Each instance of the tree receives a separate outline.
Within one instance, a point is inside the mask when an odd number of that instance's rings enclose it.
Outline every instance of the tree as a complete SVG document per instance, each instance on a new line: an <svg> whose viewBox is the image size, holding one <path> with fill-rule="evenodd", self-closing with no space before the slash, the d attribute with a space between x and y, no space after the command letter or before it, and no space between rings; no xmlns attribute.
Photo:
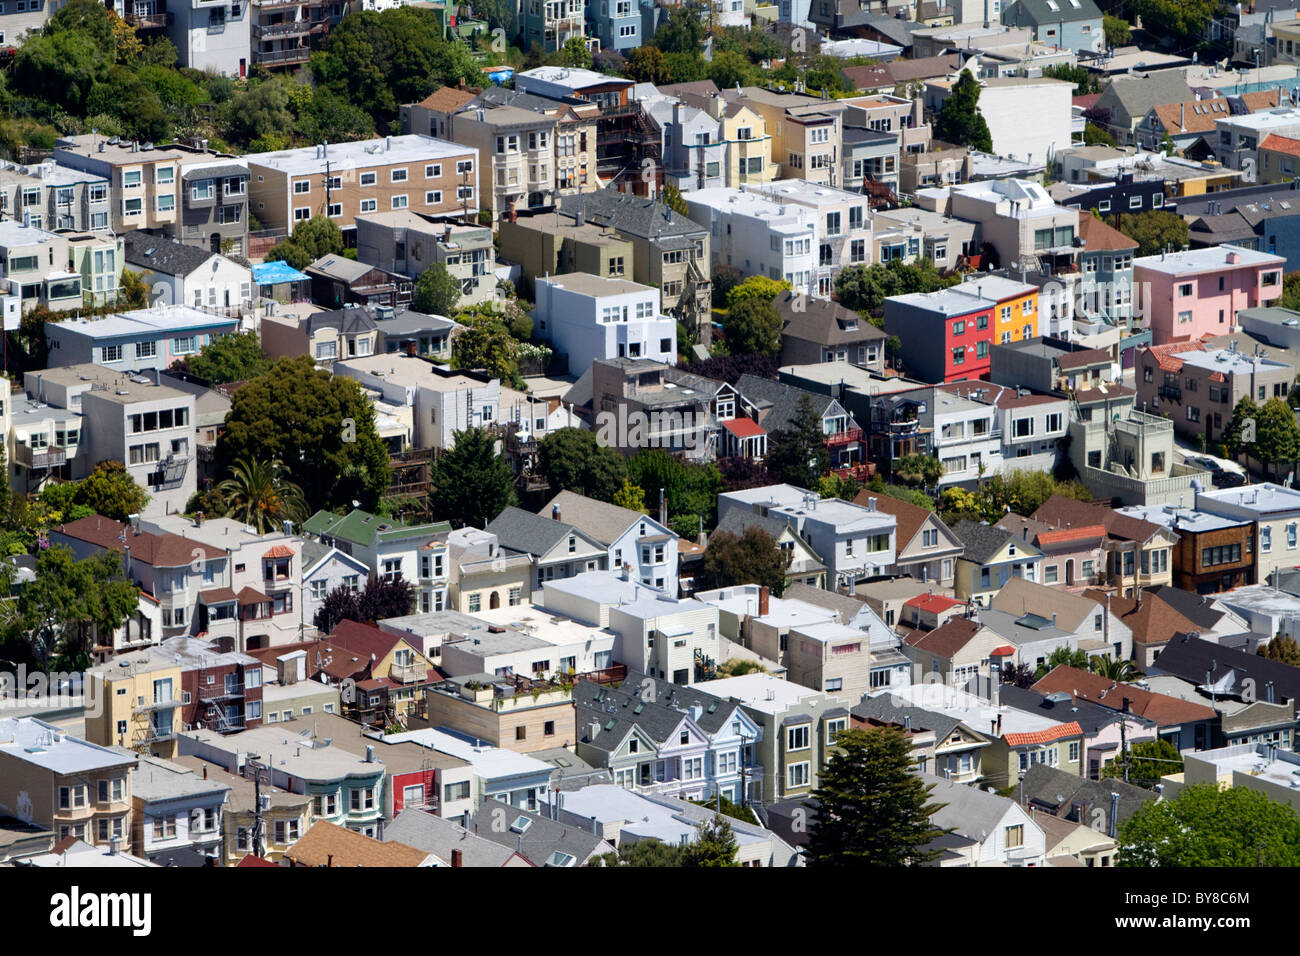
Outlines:
<svg viewBox="0 0 1300 956"><path fill-rule="evenodd" d="M943 474L943 463L935 456L917 453L905 456L895 460L891 467L891 474L905 486L912 487L936 485Z"/></svg>
<svg viewBox="0 0 1300 956"><path fill-rule="evenodd" d="M701 518L706 528L713 528L718 495L724 488L721 473L713 463L685 463L662 448L641 449L627 461L627 472L630 480L644 490L645 499L655 508L663 498L670 516L670 524L676 532L691 539L697 534Z"/></svg>
<svg viewBox="0 0 1300 956"><path fill-rule="evenodd" d="M563 64L570 67L590 70L593 65L593 56L588 48L584 37L574 36L568 39L561 48Z"/></svg>
<svg viewBox="0 0 1300 956"><path fill-rule="evenodd" d="M1279 634L1271 640L1266 645L1262 644L1257 648L1257 655L1265 658L1292 666L1300 667L1300 647L1294 639L1288 636Z"/></svg>
<svg viewBox="0 0 1300 956"><path fill-rule="evenodd" d="M1161 738L1153 741L1144 741L1133 744L1126 754L1121 753L1118 757L1105 765L1101 777L1124 779L1126 762L1128 770L1128 782L1147 789L1154 789L1162 776L1183 772L1183 759L1177 748L1166 739Z"/></svg>
<svg viewBox="0 0 1300 956"><path fill-rule="evenodd" d="M1101 92L1101 88L1095 74L1083 67L1075 65L1060 64L1042 68L1043 76L1070 82L1074 84L1073 96L1082 96Z"/></svg>
<svg viewBox="0 0 1300 956"><path fill-rule="evenodd" d="M660 192L659 202L672 211L684 216L689 215L689 208L678 187L671 183L667 183Z"/></svg>
<svg viewBox="0 0 1300 956"><path fill-rule="evenodd" d="M433 513L460 526L484 527L507 507L518 503L514 488L514 476L509 464L496 453L494 439L485 429L476 428L454 432L454 446L438 457L433 466L431 480L430 507Z"/></svg>
<svg viewBox="0 0 1300 956"><path fill-rule="evenodd" d="M1037 682L1035 671L1026 664L1013 664L1009 662L1004 664L1000 673L1001 683L1008 683L1022 689L1027 689Z"/></svg>
<svg viewBox="0 0 1300 956"><path fill-rule="evenodd" d="M613 496L613 504L630 510L648 514L644 498L644 492L640 487L625 479L618 492Z"/></svg>
<svg viewBox="0 0 1300 956"><path fill-rule="evenodd" d="M651 43L666 54L692 54L698 56L704 38L704 27L696 9L685 4L668 7L668 14L655 33Z"/></svg>
<svg viewBox="0 0 1300 956"><path fill-rule="evenodd" d="M283 465L278 461L258 461L236 460L229 469L230 477L218 484L217 489L227 504L226 515L256 528L259 534L278 527L285 519L300 524L308 517L302 489L285 478Z"/></svg>
<svg viewBox="0 0 1300 956"><path fill-rule="evenodd" d="M864 866L893 867L921 865L933 861L941 852L924 848L943 832L930 819L942 806L928 802L933 788L914 773L915 762L908 736L894 727L869 730L852 729L841 732L836 739L837 748L821 773L821 786L812 794L818 805L809 829L806 857L809 866Z"/></svg>
<svg viewBox="0 0 1300 956"><path fill-rule="evenodd" d="M442 263L434 262L421 273L415 287L412 305L415 310L423 313L442 316L454 315L460 296L460 283Z"/></svg>
<svg viewBox="0 0 1300 956"><path fill-rule="evenodd" d="M552 494L567 490L603 501L612 501L628 480L626 460L613 448L600 445L595 434L589 430L575 427L567 427L548 433L538 445L538 469L547 481Z"/></svg>
<svg viewBox="0 0 1300 956"><path fill-rule="evenodd" d="M727 305L732 308L744 301L755 300L766 303L772 303L782 292L792 289L791 284L786 280L778 280L759 275L753 275L735 285L727 294Z"/></svg>
<svg viewBox="0 0 1300 956"><path fill-rule="evenodd" d="M1281 464L1284 469L1300 456L1300 429L1296 425L1294 413L1286 401L1277 397L1271 398L1259 406L1248 397L1243 397L1234 409L1233 415L1223 435L1223 442L1233 457L1244 451L1266 468L1274 464ZM1254 442L1246 441L1251 426L1252 422L1255 438Z"/></svg>
<svg viewBox="0 0 1300 956"><path fill-rule="evenodd" d="M769 444L766 466L780 481L806 488L812 487L820 476L830 469L830 456L827 448L821 420L808 396L801 394L794 415L786 429L772 434Z"/></svg>
<svg viewBox="0 0 1300 956"><path fill-rule="evenodd" d="M738 52L722 50L716 50L706 69L707 75L719 89L728 89L733 90L738 86L755 85L762 78L762 72L742 54Z"/></svg>
<svg viewBox="0 0 1300 956"><path fill-rule="evenodd" d="M1108 47L1122 47L1127 46L1132 42L1130 22L1108 14L1103 14L1103 24L1105 40Z"/></svg>
<svg viewBox="0 0 1300 956"><path fill-rule="evenodd" d="M1045 664L1039 665L1036 672L1036 677L1040 679L1056 667L1065 666L1087 671L1089 665L1087 652L1079 648L1072 649L1065 646L1060 646L1053 650L1049 655Z"/></svg>
<svg viewBox="0 0 1300 956"><path fill-rule="evenodd" d="M757 298L747 298L735 303L723 317L723 330L729 350L734 354L756 354L774 357L780 353L782 345L782 320L774 306Z"/></svg>
<svg viewBox="0 0 1300 956"><path fill-rule="evenodd" d="M329 634L342 620L350 620L362 623L368 623L410 614L414 607L414 591L409 581L400 577L390 581L377 577L368 581L366 587L361 592L354 592L348 585L341 585L327 593L314 617L313 623L321 632Z"/></svg>
<svg viewBox="0 0 1300 956"><path fill-rule="evenodd" d="M293 268L301 270L323 256L332 254L341 255L345 249L341 229L335 221L321 214L295 226L291 236L280 240L265 254L266 261L282 260Z"/></svg>
<svg viewBox="0 0 1300 956"><path fill-rule="evenodd" d="M733 385L744 375L749 374L761 378L776 380L778 372L777 362L771 356L747 353L735 355L715 356L705 360L682 365L683 370L701 376L727 382Z"/></svg>
<svg viewBox="0 0 1300 956"><path fill-rule="evenodd" d="M682 855L681 866L690 868L709 867L736 867L740 865L735 859L738 847L731 825L725 817L716 814L699 827L696 838L686 846Z"/></svg>
<svg viewBox="0 0 1300 956"><path fill-rule="evenodd" d="M730 658L718 665L716 673L718 678L741 676L752 673L766 673L764 669L757 661L734 658Z"/></svg>
<svg viewBox="0 0 1300 956"><path fill-rule="evenodd" d="M478 322L455 334L452 343L452 367L456 369L482 370L512 387L523 388L524 384L518 370L519 344L504 323L498 319Z"/></svg>
<svg viewBox="0 0 1300 956"><path fill-rule="evenodd" d="M700 589L712 589L747 584L754 584L768 587L772 594L779 597L784 590L789 559L772 536L758 526L749 526L740 537L728 531L717 531L710 536L699 575Z"/></svg>
<svg viewBox="0 0 1300 956"><path fill-rule="evenodd" d="M118 296L118 305L124 310L133 310L145 308L149 305L148 299L149 289L140 273L124 268L119 281Z"/></svg>
<svg viewBox="0 0 1300 956"><path fill-rule="evenodd" d="M1104 129L1091 122L1086 122L1084 130L1084 144L1088 146L1100 145L1113 147L1117 145L1115 137Z"/></svg>
<svg viewBox="0 0 1300 956"><path fill-rule="evenodd" d="M1189 227L1187 221L1177 214L1161 210L1154 210L1149 212L1126 214L1121 217L1107 217L1105 221L1139 244L1135 256L1157 255L1166 249L1181 250L1189 244Z"/></svg>
<svg viewBox="0 0 1300 956"><path fill-rule="evenodd" d="M1300 817L1289 804L1274 802L1259 791L1241 785L1221 789L1216 783L1187 786L1173 800L1147 801L1120 827L1117 865L1132 867L1200 867L1223 866L1258 867L1292 867L1300 865Z"/></svg>
<svg viewBox="0 0 1300 956"><path fill-rule="evenodd" d="M684 848L653 839L625 841L617 851L604 854L591 860L587 865L593 867L649 867L674 868L682 866Z"/></svg>
<svg viewBox="0 0 1300 956"><path fill-rule="evenodd" d="M872 314L879 314L887 297L911 293L936 291L961 281L961 275L945 276L939 272L932 260L923 258L909 264L897 260L869 265L854 265L841 270L835 279L834 290L837 301L850 310Z"/></svg>
<svg viewBox="0 0 1300 956"><path fill-rule="evenodd" d="M626 54L627 64L625 70L626 77L637 82L648 83L656 85L668 82L668 72L664 52L657 47L648 45L632 49Z"/></svg>
<svg viewBox="0 0 1300 956"><path fill-rule="evenodd" d="M937 115L934 133L937 138L955 145L964 145L981 152L990 153L994 150L988 124L978 110L980 87L978 80L967 70L963 70Z"/></svg>
<svg viewBox="0 0 1300 956"><path fill-rule="evenodd" d="M78 484L73 501L77 504L90 508L95 513L120 521L126 521L131 514L140 514L150 498L128 473L123 462L115 460L100 461L89 476Z"/></svg>
<svg viewBox="0 0 1300 956"><path fill-rule="evenodd" d="M1112 657L1108 654L1090 658L1088 662L1088 668L1094 673L1118 683L1126 683L1133 682L1139 679L1141 675L1134 663L1128 660Z"/></svg>
<svg viewBox="0 0 1300 956"><path fill-rule="evenodd" d="M254 330L217 337L207 344L196 354L177 361L172 367L193 374L215 385L252 379L269 371L274 362L262 351L258 335Z"/></svg>
<svg viewBox="0 0 1300 956"><path fill-rule="evenodd" d="M1218 6L1218 0L1130 0L1127 10L1140 19L1143 28L1179 48L1195 44L1207 28Z"/></svg>
<svg viewBox="0 0 1300 956"><path fill-rule="evenodd" d="M375 509L390 480L389 456L375 429L374 406L356 381L318 369L310 355L278 360L266 374L251 380L234 393L225 428L217 440L216 461L219 474L238 461L282 461L291 481L302 489L309 510L348 506L355 498L362 508Z"/></svg>
<svg viewBox="0 0 1300 956"><path fill-rule="evenodd" d="M49 671L53 662L59 670L83 670L90 666L90 652L96 637L102 643L110 642L112 633L123 625L137 610L139 589L124 576L122 555L114 551L103 551L78 561L69 548L57 545L41 551L37 557L35 578L22 587L14 606L14 613L6 625L8 656L13 657L16 649L21 648L44 670Z"/></svg>

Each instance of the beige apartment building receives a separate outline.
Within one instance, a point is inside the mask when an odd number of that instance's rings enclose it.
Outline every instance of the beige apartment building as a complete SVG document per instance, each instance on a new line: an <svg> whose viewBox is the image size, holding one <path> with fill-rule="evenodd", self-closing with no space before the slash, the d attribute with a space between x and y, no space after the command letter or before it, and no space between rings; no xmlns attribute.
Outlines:
<svg viewBox="0 0 1300 956"><path fill-rule="evenodd" d="M103 705L98 715L88 709L84 729L86 740L104 747L120 747L134 749L165 758L175 757L177 752L176 735L181 729L181 713L184 701L181 664L175 661L166 662L134 655L137 659L122 667L116 659L91 670L87 677Z"/></svg>
<svg viewBox="0 0 1300 956"><path fill-rule="evenodd" d="M576 741L576 713L570 686L537 681L514 675L505 675L489 682L486 675L478 675L478 681L471 677L458 677L428 688L426 692L427 721L430 727L448 726L504 749L524 753L571 745Z"/></svg>
<svg viewBox="0 0 1300 956"><path fill-rule="evenodd" d="M732 91L725 96L743 103L764 119L767 132L771 137L771 162L779 167L779 178L805 179L811 182L833 185L839 185L839 153L842 136L844 108L835 101L828 101L803 93L779 93L756 87L744 87L738 92Z"/></svg>
<svg viewBox="0 0 1300 956"><path fill-rule="evenodd" d="M251 210L265 229L288 234L298 224L321 214L339 223L348 246L355 246L355 217L367 213L406 210L431 215L473 220L479 210L477 149L421 135L413 134L339 144L326 144L246 156L250 176L249 195Z"/></svg>
<svg viewBox="0 0 1300 956"><path fill-rule="evenodd" d="M104 747L73 736L56 726L31 717L0 718L0 813L52 830L60 841L69 835L97 846L109 846L114 840L124 844L131 834L132 805L130 772L136 761L134 755Z"/></svg>

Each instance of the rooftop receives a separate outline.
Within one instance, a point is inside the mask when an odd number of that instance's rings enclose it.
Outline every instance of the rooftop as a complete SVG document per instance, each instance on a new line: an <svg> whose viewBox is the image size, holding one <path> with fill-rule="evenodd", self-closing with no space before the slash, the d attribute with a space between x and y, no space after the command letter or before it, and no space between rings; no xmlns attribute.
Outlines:
<svg viewBox="0 0 1300 956"><path fill-rule="evenodd" d="M50 723L31 717L2 717L0 721L0 753L36 766L57 775L70 775L133 766L137 760L134 754L98 745L72 735Z"/></svg>
<svg viewBox="0 0 1300 956"><path fill-rule="evenodd" d="M714 696L731 699L754 710L771 715L779 715L807 701L828 699L822 693L768 674L754 673L711 681L697 685Z"/></svg>
<svg viewBox="0 0 1300 956"><path fill-rule="evenodd" d="M58 330L68 330L99 339L126 336L146 337L173 334L183 331L236 326L238 321L229 317L184 305L160 305L149 308L113 314L96 318L75 318L57 323ZM0 222L0 228L7 224Z"/></svg>
<svg viewBox="0 0 1300 956"><path fill-rule="evenodd" d="M405 163L413 163L477 155L471 148L417 133L344 143L331 143L324 147L315 146L245 155L245 159L249 166L269 167L291 176L300 176L325 173L327 161L332 172Z"/></svg>
<svg viewBox="0 0 1300 956"><path fill-rule="evenodd" d="M1218 271L1227 268L1270 267L1284 268L1287 261L1284 257L1236 246L1216 246L1200 249L1192 249L1138 258L1134 260L1134 271L1141 269L1175 276Z"/></svg>
<svg viewBox="0 0 1300 956"><path fill-rule="evenodd" d="M412 743L457 758L470 764L477 775L494 780L516 776L547 774L553 769L550 765L532 756L489 745L483 742L471 742L462 736L446 732L444 729L423 728L384 736L379 738L386 744Z"/></svg>

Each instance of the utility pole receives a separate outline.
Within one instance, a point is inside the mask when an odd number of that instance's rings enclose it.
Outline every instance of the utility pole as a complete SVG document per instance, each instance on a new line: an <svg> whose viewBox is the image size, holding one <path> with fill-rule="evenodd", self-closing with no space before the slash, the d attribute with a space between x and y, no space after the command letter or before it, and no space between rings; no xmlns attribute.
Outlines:
<svg viewBox="0 0 1300 956"><path fill-rule="evenodd" d="M1124 782L1129 783L1129 762L1126 737L1126 719L1129 712L1129 700L1126 696L1123 700L1123 705L1120 716L1121 716L1120 730L1121 740L1121 755L1123 770L1123 776Z"/></svg>
<svg viewBox="0 0 1300 956"><path fill-rule="evenodd" d="M254 808L254 824L251 844L253 854L260 857L264 855L262 839L263 828L262 813L262 800L260 792L260 785L261 769L257 762L261 760L260 755L249 754L248 760L254 774L255 803Z"/></svg>
<svg viewBox="0 0 1300 956"><path fill-rule="evenodd" d="M331 164L327 154L325 160L325 179L324 183L327 200L327 206L326 213L328 217L330 205L332 204L332 187Z"/></svg>

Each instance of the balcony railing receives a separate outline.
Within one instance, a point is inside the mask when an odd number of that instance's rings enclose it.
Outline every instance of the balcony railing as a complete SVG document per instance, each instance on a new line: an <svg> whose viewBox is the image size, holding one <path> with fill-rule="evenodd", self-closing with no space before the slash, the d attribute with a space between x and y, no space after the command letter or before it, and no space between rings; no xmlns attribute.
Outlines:
<svg viewBox="0 0 1300 956"><path fill-rule="evenodd" d="M835 446L857 442L862 440L863 434L861 428L850 428L840 432L825 436L825 443L831 446Z"/></svg>
<svg viewBox="0 0 1300 956"><path fill-rule="evenodd" d="M417 663L409 663L405 664L393 663L390 667L389 676L392 680L402 683L415 683L427 680L428 674L427 668L422 667Z"/></svg>
<svg viewBox="0 0 1300 956"><path fill-rule="evenodd" d="M205 701L231 697L243 696L244 686L243 682L235 683L220 682L209 685L200 685L198 692L198 698Z"/></svg>
<svg viewBox="0 0 1300 956"><path fill-rule="evenodd" d="M311 51L309 47L305 46L289 50L267 51L254 51L253 55L255 62L270 65L288 64L308 61Z"/></svg>
<svg viewBox="0 0 1300 956"><path fill-rule="evenodd" d="M178 697L164 701L157 701L142 703L137 703L134 708L134 713L155 712L173 710L181 705L181 701Z"/></svg>
<svg viewBox="0 0 1300 956"><path fill-rule="evenodd" d="M1168 398L1176 400L1181 400L1181 387L1172 385L1162 385L1159 390L1159 395L1163 398Z"/></svg>
<svg viewBox="0 0 1300 956"><path fill-rule="evenodd" d="M290 21L285 23L271 24L253 24L253 36L257 38L263 38L306 35L310 32L312 24L305 21Z"/></svg>
<svg viewBox="0 0 1300 956"><path fill-rule="evenodd" d="M54 447L36 450L23 443L15 443L14 458L15 463L30 468L46 468L63 466L67 461L67 453L66 449Z"/></svg>
<svg viewBox="0 0 1300 956"><path fill-rule="evenodd" d="M172 13L164 11L158 11L149 13L137 14L133 12L125 13L123 19L131 26L136 29L161 29L171 24L174 18Z"/></svg>

